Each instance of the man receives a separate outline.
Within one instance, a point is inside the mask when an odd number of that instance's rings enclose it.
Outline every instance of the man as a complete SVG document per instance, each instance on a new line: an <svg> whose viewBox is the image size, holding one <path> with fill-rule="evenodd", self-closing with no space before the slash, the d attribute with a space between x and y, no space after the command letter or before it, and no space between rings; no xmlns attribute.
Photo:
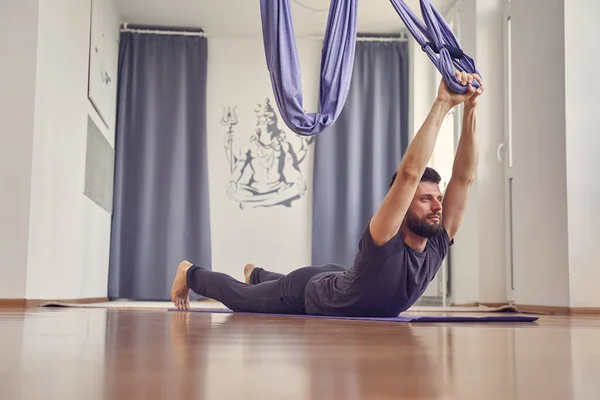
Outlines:
<svg viewBox="0 0 600 400"><path fill-rule="evenodd" d="M332 264L299 268L286 276L249 265L245 267L246 284L224 274L210 271L185 261L179 265L172 289L172 299L177 309L189 309L189 289L201 295L221 302L233 311L287 314L376 317L393 317L406 310L417 301L437 272L461 223L469 189L475 177L477 158L475 126L477 99L484 89L480 77L456 71L458 80L469 88L465 94L457 94L450 91L443 80L440 84L437 97L424 123L410 144L393 178L388 192L377 211L367 225L360 240L354 263L349 269ZM453 167L452 175L444 197L439 188L440 176L432 168L427 168L443 119L450 110L461 103L465 104L462 132ZM476 90L470 85L475 78L480 84L480 88Z"/></svg>

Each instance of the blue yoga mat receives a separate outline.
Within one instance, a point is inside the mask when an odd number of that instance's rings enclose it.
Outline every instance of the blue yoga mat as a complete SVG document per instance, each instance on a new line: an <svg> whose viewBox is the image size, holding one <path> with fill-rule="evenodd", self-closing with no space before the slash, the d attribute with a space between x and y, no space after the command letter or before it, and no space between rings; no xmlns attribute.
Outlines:
<svg viewBox="0 0 600 400"><path fill-rule="evenodd" d="M451 315L447 316L400 315L396 317L350 317L332 316L310 315L281 314L246 313L240 312L234 314L254 315L281 316L307 318L341 319L346 320L363 320L372 321L395 322L532 322L536 321L540 318L536 316L510 315L506 314L498 315L468 316ZM214 313L233 314L232 310L224 309L201 309L179 310L172 307L169 311Z"/></svg>

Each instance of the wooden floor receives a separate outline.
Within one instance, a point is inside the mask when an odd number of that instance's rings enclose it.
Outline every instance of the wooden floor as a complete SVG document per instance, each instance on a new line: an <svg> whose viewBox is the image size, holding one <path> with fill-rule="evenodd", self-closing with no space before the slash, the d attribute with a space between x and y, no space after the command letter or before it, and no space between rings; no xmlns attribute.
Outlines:
<svg viewBox="0 0 600 400"><path fill-rule="evenodd" d="M412 324L176 312L87 309L0 309L0 399L129 399L341 399L345 400L364 399L600 399L600 319L591 317L542 317L537 323L447 324Z"/></svg>

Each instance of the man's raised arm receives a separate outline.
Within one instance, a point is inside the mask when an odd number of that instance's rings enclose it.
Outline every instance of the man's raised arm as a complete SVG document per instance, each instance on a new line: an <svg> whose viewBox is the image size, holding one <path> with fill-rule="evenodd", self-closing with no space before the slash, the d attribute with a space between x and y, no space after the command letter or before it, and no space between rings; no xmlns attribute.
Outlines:
<svg viewBox="0 0 600 400"><path fill-rule="evenodd" d="M467 202L468 194L471 185L475 178L478 159L478 154L476 130L476 113L477 99L484 89L483 84L478 76L473 76L480 82L480 88L465 103L461 135L453 166L452 175L444 196L443 205L443 222L450 239L453 239L462 221Z"/></svg>
<svg viewBox="0 0 600 400"><path fill-rule="evenodd" d="M466 94L462 95L451 92L442 79L438 91L438 95L426 119L407 149L397 171L397 176L395 180L379 208L371 220L369 226L371 235L377 245L383 245L395 236L400 228L406 213L413 198L422 175L431 157L441 125L446 115L452 107L463 102L474 94L474 89L470 86ZM467 84L468 78L467 74L457 72L457 76L463 85Z"/></svg>

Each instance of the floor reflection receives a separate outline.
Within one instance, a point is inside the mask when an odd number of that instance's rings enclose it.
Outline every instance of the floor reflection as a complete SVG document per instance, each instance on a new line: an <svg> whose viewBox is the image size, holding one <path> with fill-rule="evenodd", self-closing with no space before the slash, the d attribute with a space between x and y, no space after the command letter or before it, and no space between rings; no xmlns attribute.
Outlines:
<svg viewBox="0 0 600 400"><path fill-rule="evenodd" d="M105 363L105 373L106 399L112 399L123 396L130 398L181 398L185 395L195 399L203 399L206 385L206 376L211 326L211 314L199 315L192 317L187 313L123 311L108 311L107 318Z"/></svg>
<svg viewBox="0 0 600 400"><path fill-rule="evenodd" d="M425 399L495 399L532 398L581 399L600 398L600 344L600 320L550 317L541 320L539 326L530 324L412 324L280 317L158 311L81 309L37 309L7 312L0 310L0 399L56 398L115 399L191 398L196 399L384 399L388 398Z"/></svg>

